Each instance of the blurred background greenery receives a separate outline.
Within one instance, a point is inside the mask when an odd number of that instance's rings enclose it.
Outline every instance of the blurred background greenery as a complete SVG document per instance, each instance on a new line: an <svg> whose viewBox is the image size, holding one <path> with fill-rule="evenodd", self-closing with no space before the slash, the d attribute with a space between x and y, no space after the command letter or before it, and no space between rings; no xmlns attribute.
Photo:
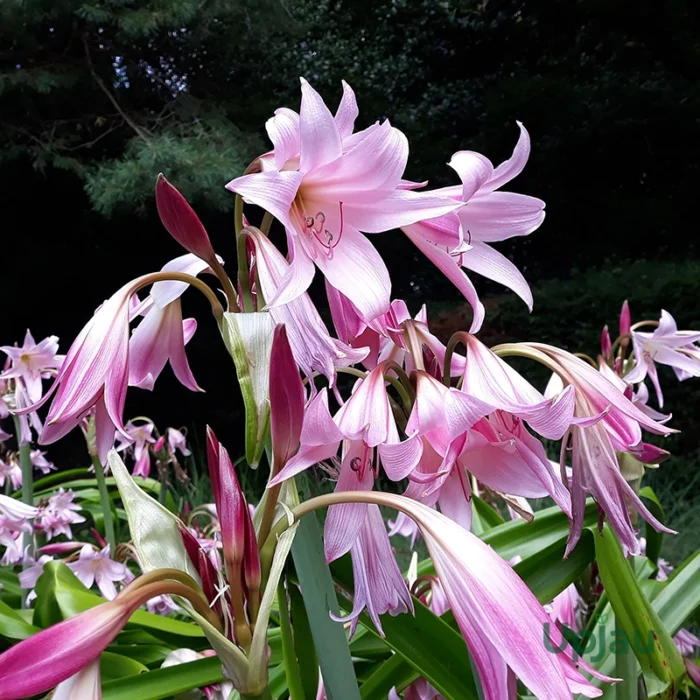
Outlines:
<svg viewBox="0 0 700 700"><path fill-rule="evenodd" d="M57 333L65 350L96 306L126 280L157 268L180 252L156 219L151 188L162 170L195 205L224 259L235 259L231 215L233 196L222 187L267 147L263 124L278 106L299 107L299 75L308 78L334 108L344 78L358 93L361 127L387 116L407 134L412 149L407 176L437 186L456 181L446 163L456 149L478 150L497 162L508 156L517 138L516 119L528 126L534 144L530 164L512 188L545 199L548 215L540 232L499 246L522 268L536 295L533 315L513 296L483 280L475 281L488 306L485 341L539 340L595 355L602 324L615 325L622 300L630 299L634 319L657 318L662 307L673 313L682 328L700 328L700 255L697 248L697 188L700 163L700 5L687 1L612 3L606 0L530 2L517 0L4 0L0 5L0 177L3 207L3 344L20 340L28 326L38 338ZM130 392L127 414L147 414L160 424L187 425L199 436L207 419L235 454L242 414L232 367L200 300L186 299L186 310L200 317L199 329L187 352L205 395L189 395L169 376L160 378L156 393ZM700 456L700 388L662 372L674 425L684 432L666 442L676 454L650 477L669 510L669 522L685 532L673 545L686 551L700 528L698 467ZM452 288L397 231L372 238L389 263L396 297L406 298L414 311L427 301L433 326L443 339L468 324L471 313ZM80 436L54 449L54 460L82 460Z"/></svg>

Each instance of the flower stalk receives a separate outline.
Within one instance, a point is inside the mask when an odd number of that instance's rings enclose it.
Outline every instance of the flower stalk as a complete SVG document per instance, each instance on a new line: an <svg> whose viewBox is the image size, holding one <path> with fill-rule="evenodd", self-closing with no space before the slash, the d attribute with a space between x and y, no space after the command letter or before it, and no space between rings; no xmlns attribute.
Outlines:
<svg viewBox="0 0 700 700"><path fill-rule="evenodd" d="M29 506L33 506L34 497L33 488L33 467L31 459L31 445L28 443L22 445L21 436L21 426L19 416L13 416L15 432L17 440L20 465L22 476L22 502ZM32 532L25 532L23 536L23 549L32 557L34 556L35 544Z"/></svg>
<svg viewBox="0 0 700 700"><path fill-rule="evenodd" d="M111 557L115 555L117 546L111 502L104 473L104 468L96 454L91 454L91 458L95 471L95 475L97 483L103 515L105 532L105 536L110 548Z"/></svg>

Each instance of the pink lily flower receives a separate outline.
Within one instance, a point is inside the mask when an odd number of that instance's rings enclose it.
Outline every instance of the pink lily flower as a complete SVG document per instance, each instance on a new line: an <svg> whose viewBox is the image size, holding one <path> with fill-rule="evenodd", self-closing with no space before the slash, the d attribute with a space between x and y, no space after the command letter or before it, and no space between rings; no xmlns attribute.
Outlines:
<svg viewBox="0 0 700 700"><path fill-rule="evenodd" d="M71 525L85 522L85 518L77 513L82 508L74 501L75 495L72 490L65 490L61 487L49 497L48 503L39 510L36 527L45 533L48 541L61 534L65 535L68 539L72 539Z"/></svg>
<svg viewBox="0 0 700 700"><path fill-rule="evenodd" d="M350 636L354 635L358 622L358 617L365 608L380 635L384 636L379 616L388 612L393 616L413 610L412 598L394 557L381 513L377 505L368 505L366 516L360 528L358 537L350 550L353 564L354 582L353 611L346 617L337 617L331 614L334 619L340 622L351 621Z"/></svg>
<svg viewBox="0 0 700 700"><path fill-rule="evenodd" d="M55 397L51 405L40 439L40 444L51 444L79 425L90 409L94 408L97 444L100 459L104 462L107 452L113 447L115 430L128 438L122 424L122 415L125 401L128 376L128 339L130 300L136 283L132 282L123 287L100 307L72 344L50 390L39 403L33 404L36 409L55 392Z"/></svg>
<svg viewBox="0 0 700 700"><path fill-rule="evenodd" d="M342 106L334 118L318 93L303 78L300 115L286 109L267 123L268 133L274 145L274 155L263 159L260 172L242 176L229 183L227 188L271 213L286 227L292 266L275 297L266 300L270 306L287 303L308 289L317 266L332 286L350 298L367 322L389 309L391 284L385 265L375 249L360 232L375 233L442 215L460 206L450 198L401 189L400 184L408 156L408 146L405 136L386 121L356 134L352 131L357 110L353 93L346 84Z"/></svg>
<svg viewBox="0 0 700 700"><path fill-rule="evenodd" d="M286 304L272 306L269 311L276 324L284 324L287 330L288 338L295 360L303 372L309 377L315 371L323 372L333 387L335 382L336 368L351 366L361 361L367 354L368 350L363 348L356 349L330 336L326 327L308 293L304 292ZM271 299L275 297L282 283L289 273L290 265L269 239L256 229L250 229L250 237L255 242L256 262L261 289L265 299Z"/></svg>
<svg viewBox="0 0 700 700"><path fill-rule="evenodd" d="M151 464L149 446L157 441L152 434L155 427L153 423L149 421L136 424L130 421L125 425L125 430L130 437L130 441L121 440L117 448L118 451L123 450L130 446L132 451L135 462L132 472L134 476L141 476L146 479L150 473Z"/></svg>
<svg viewBox="0 0 700 700"><path fill-rule="evenodd" d="M632 331L632 339L635 361L635 367L623 377L628 384L642 382L648 375L655 389L659 407L663 407L663 396L657 372L656 363L672 367L677 377L681 381L692 376L696 377L700 376L700 350L695 346L700 340L700 332L678 330L675 319L663 309L658 327L652 333L636 331Z"/></svg>
<svg viewBox="0 0 700 700"><path fill-rule="evenodd" d="M56 469L53 463L47 460L45 456L47 452L36 449L30 451L30 457L33 467L39 470L45 475Z"/></svg>
<svg viewBox="0 0 700 700"><path fill-rule="evenodd" d="M178 450L182 456L189 456L192 454L190 449L187 447L185 434L181 431L171 427L166 430L168 449L171 455L175 455Z"/></svg>
<svg viewBox="0 0 700 700"><path fill-rule="evenodd" d="M467 360L463 377L462 389L465 393L508 413L512 414L526 421L537 432L544 437L555 440L560 439L570 426L574 409L574 391L567 387L555 396L547 398L538 391L523 377L472 335L467 336Z"/></svg>
<svg viewBox="0 0 700 700"><path fill-rule="evenodd" d="M47 554L41 555L37 561L27 554L25 554L23 564L23 571L19 574L18 578L20 586L24 589L29 589L30 591L26 598L27 605L37 597L34 589L39 578L42 575L45 564L53 560L53 557Z"/></svg>
<svg viewBox="0 0 700 700"><path fill-rule="evenodd" d="M512 415L497 410L487 418L479 421L469 433L466 445L457 461L458 466L472 474L486 486L500 493L527 498L539 498L550 496L566 515L571 516L571 498L566 488L555 474L541 442L529 433L521 421Z"/></svg>
<svg viewBox="0 0 700 700"><path fill-rule="evenodd" d="M605 681L615 680L601 675L581 659L573 659L571 649L562 644L562 633L553 625L546 611L508 563L495 553L492 548L455 522L427 506L401 496L383 493L371 494L355 492L344 496L348 500L387 506L400 510L415 520L425 541L445 596L466 642L477 669L486 700L502 700L509 697L509 668L535 696L556 700L571 700L574 693L595 698L603 693L582 675L580 668ZM541 635L548 633L551 642L563 652L552 655Z"/></svg>
<svg viewBox="0 0 700 700"><path fill-rule="evenodd" d="M576 632L580 630L577 614L581 602L581 598L575 585L572 583L554 598L550 604L544 607L549 613L553 621L561 624Z"/></svg>
<svg viewBox="0 0 700 700"><path fill-rule="evenodd" d="M21 488L22 482L22 474L20 466L12 459L6 462L0 458L0 487L4 487L8 481L13 491Z"/></svg>
<svg viewBox="0 0 700 700"><path fill-rule="evenodd" d="M12 366L1 373L1 378L21 378L26 388L30 403L37 403L42 397L42 377L48 373L59 369L63 361L63 356L58 355L58 336L49 336L37 344L28 329L22 347L4 346L0 347L0 351L4 352L12 361Z"/></svg>
<svg viewBox="0 0 700 700"><path fill-rule="evenodd" d="M78 560L67 564L76 576L87 588L91 588L95 583L103 596L106 600L112 600L118 595L114 582L124 581L126 574L126 566L111 559L108 545L99 551L92 544L85 544L81 549Z"/></svg>
<svg viewBox="0 0 700 700"><path fill-rule="evenodd" d="M520 296L531 310L533 302L531 290L519 270L502 254L488 244L513 237L528 235L538 229L544 219L544 202L533 197L509 192L496 191L523 171L531 150L529 136L523 125L518 122L520 137L511 157L495 168L489 160L480 154L470 151L461 151L454 154L449 164L462 179L462 187L450 187L435 191L433 195L446 195L465 204L455 212L401 228L405 234L445 275L469 301L474 313L471 332L477 332L483 322L484 308L472 283L461 268L466 268L504 285Z"/></svg>
<svg viewBox="0 0 700 700"><path fill-rule="evenodd" d="M37 412L31 409L32 405L28 395L26 387L21 378L16 378L14 385L14 395L11 400L11 404L13 409L13 413L18 416L20 425L19 445L26 445L32 442L32 428L36 434L40 436L43 430L43 425Z"/></svg>
<svg viewBox="0 0 700 700"><path fill-rule="evenodd" d="M133 332L129 344L129 385L153 391L154 383L168 362L179 382L192 391L203 391L197 384L190 368L184 348L196 332L197 324L195 319L183 320L181 304L179 298L162 308L155 303L146 311L143 319Z"/></svg>
<svg viewBox="0 0 700 700"><path fill-rule="evenodd" d="M684 656L692 656L696 648L700 648L700 639L695 635L686 629L680 629L674 638L675 643L680 652Z"/></svg>
<svg viewBox="0 0 700 700"><path fill-rule="evenodd" d="M416 503L412 509L427 545L446 596L476 664L486 700L500 700L507 696L507 670L509 666L535 696L570 700L573 693L581 693L588 697L596 697L602 692L593 686L579 673L568 649L559 654L548 653L542 640L542 634L549 617L534 596L506 562L496 555L490 547L449 519L426 507ZM577 664L597 677L602 677L579 659ZM550 629L550 635L555 642L562 639L557 629Z"/></svg>

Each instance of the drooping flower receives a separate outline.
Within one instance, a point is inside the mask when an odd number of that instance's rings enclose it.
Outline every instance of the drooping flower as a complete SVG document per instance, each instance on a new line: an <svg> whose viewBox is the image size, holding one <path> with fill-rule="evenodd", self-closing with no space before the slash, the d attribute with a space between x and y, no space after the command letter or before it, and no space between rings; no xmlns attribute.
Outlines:
<svg viewBox="0 0 700 700"><path fill-rule="evenodd" d="M496 191L523 171L529 156L530 148L529 134L519 122L520 137L511 157L495 168L487 158L473 151L461 151L454 154L449 164L462 179L462 186L450 187L435 191L433 195L446 195L464 204L455 212L402 227L405 234L445 275L469 301L474 313L471 332L478 331L484 319L484 308L471 281L461 268L466 268L504 285L520 296L531 310L533 301L529 286L520 272L505 256L491 247L491 243L529 234L538 229L544 219L544 202L536 198L510 192Z"/></svg>
<svg viewBox="0 0 700 700"><path fill-rule="evenodd" d="M629 514L629 504L657 531L674 533L656 519L627 482L621 472L615 451L638 453L642 445L642 427L657 434L666 435L674 431L651 419L637 407L610 381L596 368L565 351L548 345L533 343L526 345L545 355L557 370L561 380L575 389L575 414L570 430L572 476L571 480L572 510L573 517L567 552L571 551L579 539L583 524L586 493L592 494L609 520L618 537L625 552L635 554L639 552L639 545Z"/></svg>
<svg viewBox="0 0 700 700"><path fill-rule="evenodd" d="M648 375L655 389L659 407L663 407L663 396L657 372L656 363L670 366L681 381L691 376L700 377L700 350L696 345L700 340L700 332L678 330L675 320L667 311L662 310L658 326L652 333L637 331L631 331L635 362L635 367L623 377L629 383L642 382Z"/></svg>
<svg viewBox="0 0 700 700"><path fill-rule="evenodd" d="M178 450L182 456L189 456L192 454L190 449L187 446L185 434L180 430L170 427L166 431L168 449L171 455L175 455Z"/></svg>
<svg viewBox="0 0 700 700"><path fill-rule="evenodd" d="M99 550L90 544L84 544L77 560L69 563L69 567L80 581L89 589L95 583L105 599L112 600L116 597L117 593L114 583L122 581L126 578L126 566L111 559L109 545Z"/></svg>
<svg viewBox="0 0 700 700"><path fill-rule="evenodd" d="M1 378L20 378L26 387L30 403L36 403L42 398L42 378L48 373L59 369L64 358L58 354L58 336L49 336L37 344L28 329L22 347L6 346L0 347L0 351L5 352L12 362L11 368L4 371L0 374Z"/></svg>
<svg viewBox="0 0 700 700"><path fill-rule="evenodd" d="M384 636L379 616L388 613L395 615L413 611L412 599L394 557L381 513L377 505L369 505L357 538L350 551L353 565L354 581L353 610L346 618L333 618L342 622L351 621L350 636L355 633L360 613L366 608L368 613L379 633Z"/></svg>
<svg viewBox="0 0 700 700"><path fill-rule="evenodd" d="M386 121L356 134L352 132L357 109L351 88L344 84L344 100L335 119L318 93L303 78L300 115L285 109L267 123L268 133L274 145L274 154L261 160L260 171L234 179L226 186L247 201L262 207L278 219L286 227L290 253L291 267L276 296L265 301L271 305L289 302L307 289L314 275L314 266L318 267L330 283L349 298L368 321L388 310L391 286L387 270L379 254L361 232L375 233L445 214L460 205L447 197L401 189L400 184L409 154L406 137Z"/></svg>

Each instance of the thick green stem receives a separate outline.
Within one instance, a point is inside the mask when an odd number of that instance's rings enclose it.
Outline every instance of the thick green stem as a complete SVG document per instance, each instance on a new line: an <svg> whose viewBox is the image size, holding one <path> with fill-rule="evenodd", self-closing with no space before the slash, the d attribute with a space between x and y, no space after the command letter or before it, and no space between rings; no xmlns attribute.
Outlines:
<svg viewBox="0 0 700 700"><path fill-rule="evenodd" d="M31 460L31 446L29 443L21 445L21 429L20 418L17 416L13 416L16 437L18 445L19 457L22 476L22 502L33 507L34 495L33 472L33 466ZM23 540L23 549L29 556L34 557L34 539L32 533L24 533Z"/></svg>
<svg viewBox="0 0 700 700"><path fill-rule="evenodd" d="M104 474L104 469L97 455L91 455L93 465L95 469L95 473L103 514L105 535L110 548L110 552L111 556L115 556L117 543L115 535L110 496L108 491Z"/></svg>
<svg viewBox="0 0 700 700"><path fill-rule="evenodd" d="M288 599L283 576L280 580L277 589L277 597L279 608L281 639L286 676L290 697L294 699L305 700L305 695L295 648L292 625L289 609Z"/></svg>

